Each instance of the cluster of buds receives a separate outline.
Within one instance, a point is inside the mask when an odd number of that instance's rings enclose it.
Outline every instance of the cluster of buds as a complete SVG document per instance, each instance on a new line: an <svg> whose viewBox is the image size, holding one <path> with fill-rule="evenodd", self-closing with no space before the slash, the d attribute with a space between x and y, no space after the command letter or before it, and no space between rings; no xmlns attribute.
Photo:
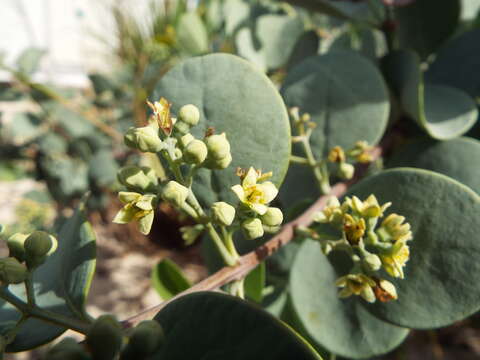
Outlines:
<svg viewBox="0 0 480 360"><path fill-rule="evenodd" d="M32 271L44 263L50 255L54 253L57 248L57 241L55 237L43 231L36 231L30 234L16 233L10 236L7 240L7 245L9 249L9 257L0 259L0 286L7 286L11 284L18 284L23 282L27 279L29 271Z"/></svg>
<svg viewBox="0 0 480 360"><path fill-rule="evenodd" d="M412 239L412 232L404 217L394 213L388 215L380 222L379 220L384 217L384 212L392 203L380 205L374 195L370 195L366 200L362 201L357 196L347 197L342 204L336 197L330 198L325 208L314 216L314 221L324 226L328 226L333 232L338 234L338 238L332 240L332 236L320 235L320 231L311 231L310 235L320 241L322 251L326 254L334 250L347 252L350 256L354 265L348 274L338 279L336 285L342 289L339 293L339 297L346 297L357 294L370 303L379 300L383 302L397 299L397 295L395 287L392 283L380 277L380 270L385 270L390 276L403 279L405 274L403 270L409 258L409 247L407 243ZM323 231L323 233L332 233L332 231Z"/></svg>
<svg viewBox="0 0 480 360"><path fill-rule="evenodd" d="M225 133L215 134L213 129L209 128L203 139L196 139L189 130L200 122L200 110L194 105L190 104L182 106L178 113L178 118L172 116L170 109L171 105L166 99L162 98L156 103L147 102L152 111L148 124L143 127L129 129L124 138L125 144L130 147L145 152L158 154L168 163L170 172L182 175L182 168L189 167L188 174L201 167L213 170L224 169L228 167L232 160L230 145ZM160 198L184 210L189 206L185 203L190 191L187 182L172 180L160 183L154 170L147 167L128 166L121 169L118 173L118 180L129 191L119 192L119 199L124 205L112 222L123 224L136 220L139 224L139 229L144 235L149 233L153 222L155 209Z"/></svg>
<svg viewBox="0 0 480 360"><path fill-rule="evenodd" d="M371 152L373 148L365 141L357 141L352 149L346 150L339 146L333 147L329 152L327 159L329 163L336 167L335 175L342 179L350 179L353 177L355 170L353 163L360 163L364 164L372 161L372 157Z"/></svg>
<svg viewBox="0 0 480 360"><path fill-rule="evenodd" d="M164 333L159 323L153 320L148 320L140 322L136 327L132 329L125 335L121 325L114 316L108 315L102 315L93 322L87 334L85 344L78 343L75 339L67 337L50 349L46 358L50 360L65 360L82 359L86 360L105 359L116 359L120 354L120 359L124 360L143 359L152 355L158 351L164 343Z"/></svg>

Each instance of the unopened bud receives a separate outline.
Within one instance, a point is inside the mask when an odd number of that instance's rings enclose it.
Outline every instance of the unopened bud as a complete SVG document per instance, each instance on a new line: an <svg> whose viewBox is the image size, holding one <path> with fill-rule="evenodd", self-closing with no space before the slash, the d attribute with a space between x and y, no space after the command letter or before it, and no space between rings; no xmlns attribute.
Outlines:
<svg viewBox="0 0 480 360"><path fill-rule="evenodd" d="M282 211L278 208L273 207L269 207L265 213L265 214L261 215L261 219L262 223L268 226L279 226L283 221L283 215Z"/></svg>
<svg viewBox="0 0 480 360"><path fill-rule="evenodd" d="M24 243L26 239L28 236L28 234L16 233L9 237L7 241L7 245L9 249L9 256L13 257L20 261L21 262L25 261L25 252Z"/></svg>
<svg viewBox="0 0 480 360"><path fill-rule="evenodd" d="M24 243L25 253L25 257L27 265L29 269L35 268L41 265L46 261L47 257L53 253L56 249L58 244L56 238L43 231L35 231L26 238Z"/></svg>
<svg viewBox="0 0 480 360"><path fill-rule="evenodd" d="M1 285L16 284L22 283L27 277L28 271L25 265L21 264L17 259L12 257L0 259L0 279Z"/></svg>
<svg viewBox="0 0 480 360"><path fill-rule="evenodd" d="M120 349L122 345L123 333L120 323L112 315L102 315L93 323L86 337L86 342L94 360L113 360Z"/></svg>
<svg viewBox="0 0 480 360"><path fill-rule="evenodd" d="M355 170L354 166L348 163L341 163L339 166L338 172L338 176L343 179L347 179L347 180L352 178L354 174Z"/></svg>
<svg viewBox="0 0 480 360"><path fill-rule="evenodd" d="M189 104L181 107L178 116L180 121L185 123L189 125L189 126L193 126L197 125L200 119L200 114L199 110L195 105Z"/></svg>
<svg viewBox="0 0 480 360"><path fill-rule="evenodd" d="M180 138L180 145L184 148L192 141L195 139L192 134L189 133L184 135Z"/></svg>
<svg viewBox="0 0 480 360"><path fill-rule="evenodd" d="M217 135L212 135L205 138L205 142L207 146L208 150L208 154L210 158L217 160L223 159L230 155L230 144L226 137L225 133Z"/></svg>
<svg viewBox="0 0 480 360"><path fill-rule="evenodd" d="M212 216L214 221L222 225L227 226L231 225L235 217L235 208L229 204L225 202L216 202L211 206L212 212Z"/></svg>
<svg viewBox="0 0 480 360"><path fill-rule="evenodd" d="M128 345L122 353L122 357L126 359L136 359L143 358L154 353L161 347L164 342L164 333L162 328L158 322L154 320L147 320L141 322L134 328L130 337Z"/></svg>
<svg viewBox="0 0 480 360"><path fill-rule="evenodd" d="M248 240L252 240L260 237L264 235L264 230L261 222L260 219L256 218L251 218L246 220L241 224L244 235Z"/></svg>
<svg viewBox="0 0 480 360"><path fill-rule="evenodd" d="M51 360L89 360L90 357L82 345L78 344L76 340L72 338L65 338L57 344L50 349L47 354L46 359Z"/></svg>
<svg viewBox="0 0 480 360"><path fill-rule="evenodd" d="M163 199L169 202L178 207L182 207L184 204L189 194L189 189L175 181L169 181L164 187L162 191L162 195Z"/></svg>
<svg viewBox="0 0 480 360"><path fill-rule="evenodd" d="M381 260L378 255L372 254L367 254L363 260L363 263L367 270L372 271L377 271L381 268L382 264Z"/></svg>
<svg viewBox="0 0 480 360"><path fill-rule="evenodd" d="M220 159L207 158L203 166L204 166L209 169L213 169L211 170L217 169L219 170L224 169L228 167L232 161L232 157L230 153L224 158Z"/></svg>
<svg viewBox="0 0 480 360"><path fill-rule="evenodd" d="M139 192L155 192L158 184L158 178L154 170L148 167L129 166L121 168L117 175L118 180L122 185L126 186L128 190Z"/></svg>
<svg viewBox="0 0 480 360"><path fill-rule="evenodd" d="M163 149L163 144L161 140L158 135L158 130L151 126L146 126L144 127L136 128L132 127L128 130L124 137L125 144L130 147L137 149L143 152L149 152L156 153Z"/></svg>
<svg viewBox="0 0 480 360"><path fill-rule="evenodd" d="M377 281L377 286L373 288L376 298L382 302L388 302L394 300L398 298L397 292L395 287L391 282L382 279Z"/></svg>
<svg viewBox="0 0 480 360"><path fill-rule="evenodd" d="M205 161L208 152L207 147L203 141L199 140L191 140L185 148L183 152L183 157L186 162L192 164L200 164Z"/></svg>

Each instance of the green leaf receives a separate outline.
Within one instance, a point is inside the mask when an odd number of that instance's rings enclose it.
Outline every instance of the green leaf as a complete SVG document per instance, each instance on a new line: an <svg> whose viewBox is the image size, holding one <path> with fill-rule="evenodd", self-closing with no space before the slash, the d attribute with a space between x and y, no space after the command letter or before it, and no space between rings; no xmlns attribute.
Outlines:
<svg viewBox="0 0 480 360"><path fill-rule="evenodd" d="M286 109L276 89L265 75L256 70L247 62L235 56L226 54L213 54L189 59L176 66L162 78L155 90L153 100L162 96L172 103L172 112L178 113L179 108L186 104L195 104L200 110L201 117L199 125L192 128L192 134L198 138L203 138L207 127L214 127L217 133L225 132L230 143L233 160L228 169L216 171L201 169L195 181L194 190L204 204L220 200L231 202L237 201L230 187L239 183L239 178L234 174L237 167L247 168L252 166L265 172L273 171L272 181L278 186L281 184L288 166L290 150L290 129Z"/></svg>
<svg viewBox="0 0 480 360"><path fill-rule="evenodd" d="M150 359L175 360L193 359L212 360L220 360L229 359L233 360L250 359L275 360L294 360L321 359L319 355L302 339L283 324L265 311L242 300L231 296L217 293L201 292L183 296L168 305L154 317L161 325L165 334L165 342L162 348Z"/></svg>
<svg viewBox="0 0 480 360"><path fill-rule="evenodd" d="M182 15L179 22L177 31L178 41L181 48L190 55L197 55L205 53L208 51L208 35L204 24L196 12L189 12Z"/></svg>
<svg viewBox="0 0 480 360"><path fill-rule="evenodd" d="M192 286L191 282L185 277L181 269L172 261L168 259L163 259L153 268L151 276L152 285L159 295L165 300L167 300L171 298Z"/></svg>
<svg viewBox="0 0 480 360"><path fill-rule="evenodd" d="M387 323L373 316L361 306L356 298L342 299L338 298L338 289L335 285L336 279L344 274L333 267L327 258L321 251L319 244L311 240L306 240L299 249L290 274L290 296L293 313L300 323L300 331L305 331L307 338L329 351L342 356L355 359L366 358L386 353L400 344L408 334L408 330Z"/></svg>
<svg viewBox="0 0 480 360"><path fill-rule="evenodd" d="M35 47L25 49L16 60L17 68L18 71L27 75L30 75L37 71L41 60L44 55L45 55L46 51Z"/></svg>
<svg viewBox="0 0 480 360"><path fill-rule="evenodd" d="M388 168L401 167L409 167L420 168L437 172L448 176L468 186L473 190L480 194L480 177L478 173L478 165L477 160L480 159L480 141L465 137L455 139L446 141L437 141L430 139L420 139L406 144L396 151L388 161L386 165Z"/></svg>
<svg viewBox="0 0 480 360"><path fill-rule="evenodd" d="M266 270L265 264L266 263L262 262L249 273L246 277L244 283L245 293L248 299L250 299L258 303L261 303L263 298L263 291L265 286Z"/></svg>
<svg viewBox="0 0 480 360"><path fill-rule="evenodd" d="M72 217L63 224L58 235L58 247L55 253L41 266L34 272L34 286L38 305L42 308L73 317L83 317L85 313L85 303L94 273L96 252L95 247L95 236L86 218L82 204ZM20 330L13 343L9 344L7 348L8 352L22 351L36 347L51 341L63 333L66 329L31 318L21 325ZM10 305L2 301L0 311L0 332L4 332L20 318L20 314ZM25 301L25 292L23 284L9 287L15 295Z"/></svg>
<svg viewBox="0 0 480 360"><path fill-rule="evenodd" d="M15 113L11 121L6 128L7 131L11 137L12 142L20 145L24 144L38 137L44 133L44 129L42 127L42 119L32 113Z"/></svg>
<svg viewBox="0 0 480 360"><path fill-rule="evenodd" d="M297 65L307 58L317 54L319 50L320 42L320 38L314 30L310 30L303 33L298 39L291 53L287 64L287 68L290 69Z"/></svg>
<svg viewBox="0 0 480 360"><path fill-rule="evenodd" d="M303 22L300 18L286 15L272 15L269 14L257 17L253 26L241 28L237 34L235 43L237 48L238 54L247 59L263 70L279 68L287 62L297 41L302 34L304 30Z"/></svg>
<svg viewBox="0 0 480 360"><path fill-rule="evenodd" d="M349 195L355 195L362 199L374 193L380 203L393 202L387 212L401 214L412 227L413 239L410 243L410 258L405 268L405 280L388 278L397 288L398 300L387 303L376 303L367 307L371 312L383 319L398 325L416 329L422 329L442 327L465 318L480 309L480 287L476 286L479 269L480 244L478 240L480 225L478 218L480 211L480 196L466 186L448 177L427 170L401 168L384 171L361 181L350 189Z"/></svg>
<svg viewBox="0 0 480 360"><path fill-rule="evenodd" d="M250 6L247 1L239 0L231 0L224 2L223 8L225 19L225 30L228 35L232 34L249 18L250 12Z"/></svg>
<svg viewBox="0 0 480 360"><path fill-rule="evenodd" d="M406 112L433 138L443 140L449 139L460 136L469 130L474 124L478 116L478 111L474 102L467 94L460 90L448 86L424 83L419 59L413 52L401 51L390 54L384 62L384 66L387 70L389 81L400 96L402 104Z"/></svg>
<svg viewBox="0 0 480 360"><path fill-rule="evenodd" d="M444 46L438 53L435 59L426 73L426 80L433 83L447 85L464 91L474 98L480 98L480 74L478 71L478 65L480 62L480 43L478 40L480 36L480 29L467 32L453 39Z"/></svg>
<svg viewBox="0 0 480 360"><path fill-rule="evenodd" d="M289 0L289 3L307 8L307 9L336 17L342 19L352 21L360 20L362 21L377 22L382 20L377 18L377 12L383 19L383 8L379 1L373 1L371 5L376 8L376 12L372 12L370 6L363 2L343 2L332 0Z"/></svg>
<svg viewBox="0 0 480 360"><path fill-rule="evenodd" d="M311 120L315 122L317 126L312 132L311 143L314 154L319 160L325 157L331 148L338 145L347 148L352 147L356 141L365 140L372 144L377 143L383 134L387 124L390 107L386 86L380 73L371 62L357 53L350 51L336 51L325 54L308 58L289 72L282 88L282 93L288 107L298 106L301 113L308 112L311 116ZM281 198L285 205L289 206L298 201L307 197L313 198L319 195L311 169L302 165L292 164L281 192ZM302 149L294 147L294 155L305 156Z"/></svg>
<svg viewBox="0 0 480 360"><path fill-rule="evenodd" d="M423 59L437 50L454 32L459 24L460 14L460 0L439 1L437 0L412 1L408 6L400 6L395 9L395 18L399 23L397 31L401 49L402 48L415 50Z"/></svg>

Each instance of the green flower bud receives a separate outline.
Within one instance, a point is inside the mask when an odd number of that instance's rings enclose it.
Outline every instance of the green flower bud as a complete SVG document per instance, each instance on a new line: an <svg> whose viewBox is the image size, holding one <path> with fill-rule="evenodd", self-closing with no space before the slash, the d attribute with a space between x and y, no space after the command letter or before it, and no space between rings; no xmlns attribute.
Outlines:
<svg viewBox="0 0 480 360"><path fill-rule="evenodd" d="M103 315L96 319L89 330L86 338L86 342L91 353L93 360L113 360L118 352L119 352L122 345L123 335L121 326L114 316L110 315Z"/></svg>
<svg viewBox="0 0 480 360"><path fill-rule="evenodd" d="M180 145L184 148L192 141L195 139L189 132L188 134L184 135L180 138Z"/></svg>
<svg viewBox="0 0 480 360"><path fill-rule="evenodd" d="M382 264L381 260L378 255L372 254L367 254L363 260L363 262L364 266L370 271L377 271L381 268Z"/></svg>
<svg viewBox="0 0 480 360"><path fill-rule="evenodd" d="M204 142L200 140L191 140L185 148L183 152L183 157L186 162L192 164L200 164L205 161L208 151L206 146Z"/></svg>
<svg viewBox="0 0 480 360"><path fill-rule="evenodd" d="M278 208L273 207L269 207L265 213L265 214L261 215L261 219L262 223L268 226L279 226L283 221L283 215L282 211Z"/></svg>
<svg viewBox="0 0 480 360"><path fill-rule="evenodd" d="M163 149L163 144L161 140L158 135L158 130L151 126L146 126L144 127L136 128L132 127L127 131L124 137L124 141L127 146L137 149L143 152L149 152L156 153Z"/></svg>
<svg viewBox="0 0 480 360"><path fill-rule="evenodd" d="M28 236L29 235L20 233L16 233L11 236L10 237L7 241L7 245L9 249L9 254L10 256L15 258L21 262L25 261L25 255L24 242Z"/></svg>
<svg viewBox="0 0 480 360"><path fill-rule="evenodd" d="M128 166L118 170L117 177L120 183L128 188L128 190L139 192L156 192L156 188L158 184L158 178L156 175L154 170L148 167Z"/></svg>
<svg viewBox="0 0 480 360"><path fill-rule="evenodd" d="M235 208L229 204L225 202L214 202L211 207L212 213L212 217L215 222L221 225L227 226L231 225L235 217Z"/></svg>
<svg viewBox="0 0 480 360"><path fill-rule="evenodd" d="M191 126L193 126L197 125L200 119L200 114L199 110L195 105L189 104L181 107L178 116L180 121L181 121Z"/></svg>
<svg viewBox="0 0 480 360"><path fill-rule="evenodd" d="M205 229L204 225L202 224L196 224L198 225L190 226L184 226L180 228L180 232L182 233L182 238L184 241L186 246L188 246L194 243L195 241L199 236Z"/></svg>
<svg viewBox="0 0 480 360"><path fill-rule="evenodd" d="M212 135L205 138L205 142L207 146L208 150L208 154L210 158L216 160L220 160L226 158L230 153L230 144L226 137L226 133L223 133L219 135Z"/></svg>
<svg viewBox="0 0 480 360"><path fill-rule="evenodd" d="M76 340L72 338L65 338L57 344L50 349L47 354L46 359L51 360L89 360L90 358L87 352L82 345L78 344Z"/></svg>
<svg viewBox="0 0 480 360"><path fill-rule="evenodd" d="M133 330L130 337L129 342L122 354L122 358L127 359L136 359L143 358L154 353L161 347L164 342L164 334L163 330L158 322L154 320L147 320L139 323Z"/></svg>
<svg viewBox="0 0 480 360"><path fill-rule="evenodd" d="M351 164L345 163L341 163L339 166L338 172L337 174L340 178L345 179L351 179L353 177L355 170L354 166Z"/></svg>
<svg viewBox="0 0 480 360"><path fill-rule="evenodd" d="M182 207L185 202L187 198L189 193L189 189L175 181L169 181L164 187L162 191L162 198L167 201L178 207Z"/></svg>
<svg viewBox="0 0 480 360"><path fill-rule="evenodd" d="M24 282L27 277L28 273L26 266L20 263L17 259L12 257L0 259L0 282L2 287L9 284L18 284Z"/></svg>
<svg viewBox="0 0 480 360"><path fill-rule="evenodd" d="M53 253L56 249L58 245L56 238L43 231L35 231L26 238L24 243L25 253L25 257L28 269L32 269L42 265L46 261L47 257Z"/></svg>
<svg viewBox="0 0 480 360"><path fill-rule="evenodd" d="M261 222L260 219L256 218L252 218L245 220L241 225L244 235L248 240L252 240L260 237L264 235L264 230Z"/></svg>
<svg viewBox="0 0 480 360"><path fill-rule="evenodd" d="M219 159L208 158L208 155L206 160L203 165L204 166L209 169L213 169L211 170L217 169L219 170L224 169L228 167L232 161L232 157L229 153L225 158Z"/></svg>

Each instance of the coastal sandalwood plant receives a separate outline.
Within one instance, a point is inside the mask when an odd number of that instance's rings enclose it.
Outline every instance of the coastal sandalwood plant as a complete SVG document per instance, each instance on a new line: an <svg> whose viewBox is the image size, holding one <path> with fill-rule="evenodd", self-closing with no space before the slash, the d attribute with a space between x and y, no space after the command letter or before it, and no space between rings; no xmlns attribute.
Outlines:
<svg viewBox="0 0 480 360"><path fill-rule="evenodd" d="M195 223L180 229L188 244L200 238L210 276L191 286L175 264L166 260L156 270L154 282L167 301L125 320L106 314L94 320L84 308L95 266L95 236L86 218L85 200L54 236L38 230L30 234L15 233L6 239L10 256L0 260L0 337L5 352L25 351L55 340L68 328L85 335L84 342L66 338L49 349L45 359L309 359L336 358L366 359L387 353L401 344L412 329L436 329L466 318L480 309L480 290L475 285L479 268L480 201L477 158L480 154L476 124L478 117L479 80L472 66L480 56L472 40L479 30L459 28L460 1L290 1L342 20L331 28L333 38L316 39L322 22L334 19L325 15L311 16L310 28L305 25L305 11L287 4L238 1L222 3L222 22L235 41L240 57L222 52L183 60L159 80L146 105L151 110L148 121L125 131L124 145L138 152L156 154L165 171L160 174L151 167L135 164L120 168L116 176L124 189L117 194L123 206L112 221L120 224L136 222L141 233L149 234L160 201L168 203ZM379 39L385 46L382 53L370 52L367 43ZM442 21L438 22L424 16L433 7ZM420 21L425 23L424 29L411 30Z"/></svg>

